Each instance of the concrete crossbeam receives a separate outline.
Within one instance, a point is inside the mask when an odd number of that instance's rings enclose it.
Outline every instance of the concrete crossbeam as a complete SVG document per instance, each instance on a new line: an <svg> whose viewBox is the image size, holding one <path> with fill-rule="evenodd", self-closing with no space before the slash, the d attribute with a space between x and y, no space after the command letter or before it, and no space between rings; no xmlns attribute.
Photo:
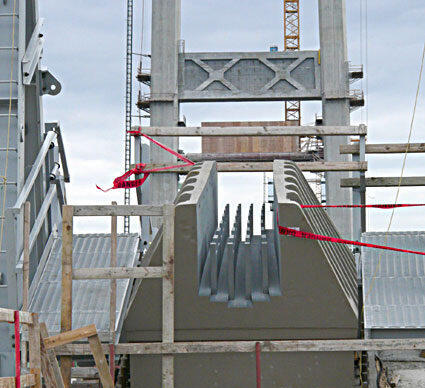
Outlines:
<svg viewBox="0 0 425 388"><path fill-rule="evenodd" d="M321 100L321 88L319 58L318 51L286 51L284 52L236 52L184 53L180 54L180 71L179 102L235 101Z"/></svg>

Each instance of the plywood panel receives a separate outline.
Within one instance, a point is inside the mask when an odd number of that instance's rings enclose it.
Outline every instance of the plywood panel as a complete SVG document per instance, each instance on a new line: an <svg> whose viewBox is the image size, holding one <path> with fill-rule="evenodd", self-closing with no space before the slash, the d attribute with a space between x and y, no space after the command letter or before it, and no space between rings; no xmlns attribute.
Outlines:
<svg viewBox="0 0 425 388"><path fill-rule="evenodd" d="M202 153L241 153L274 152L294 152L298 151L299 142L299 138L295 137L276 136L264 137L239 136L237 137L218 137L206 136L202 138ZM298 121L250 121L248 122L204 122L200 124L204 127L208 127L261 126L294 126L298 125Z"/></svg>

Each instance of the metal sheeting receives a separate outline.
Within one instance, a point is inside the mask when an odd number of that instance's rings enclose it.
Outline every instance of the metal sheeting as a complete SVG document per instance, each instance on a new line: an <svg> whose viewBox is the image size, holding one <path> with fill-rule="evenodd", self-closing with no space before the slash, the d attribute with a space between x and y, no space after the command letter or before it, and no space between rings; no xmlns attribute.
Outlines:
<svg viewBox="0 0 425 388"><path fill-rule="evenodd" d="M419 255L368 248L362 248L362 268L365 314L365 329L412 329L425 328L425 257ZM420 251L425 251L425 232L390 232L387 236L383 231L373 233L363 233L362 242Z"/></svg>
<svg viewBox="0 0 425 388"><path fill-rule="evenodd" d="M30 310L39 313L39 320L46 323L50 334L60 333L61 264L62 240L59 235L54 241L51 251L44 264L40 263L34 280L33 291L30 296ZM73 330L94 323L103 338L108 338L109 326L110 280L73 280L73 303L72 326ZM73 244L73 268L98 268L110 266L110 234L85 234L83 235L74 235ZM125 267L136 267L139 259L139 234L120 235L117 244L117 258L118 266ZM118 279L117 284L117 300L116 321L117 339L121 330L123 317L130 293L130 279Z"/></svg>

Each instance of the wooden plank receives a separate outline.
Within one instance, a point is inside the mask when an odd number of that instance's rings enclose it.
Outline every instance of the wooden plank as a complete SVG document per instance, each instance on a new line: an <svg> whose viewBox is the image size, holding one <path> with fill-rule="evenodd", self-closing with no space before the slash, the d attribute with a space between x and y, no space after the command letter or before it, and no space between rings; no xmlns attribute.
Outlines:
<svg viewBox="0 0 425 388"><path fill-rule="evenodd" d="M290 340L268 341L220 341L198 342L150 343L121 343L116 345L116 354L149 354L153 355L168 354L191 354L199 353L203 354L212 353L253 353L255 350L255 343L260 342L262 352L322 352L371 351L398 350L420 350L425 348L425 339L375 339L361 340L357 339L351 340ZM61 354L84 355L90 355L90 348L84 344L73 344L57 349ZM103 347L107 351L107 344Z"/></svg>
<svg viewBox="0 0 425 388"><path fill-rule="evenodd" d="M100 379L103 386L103 388L114 388L114 384L109 371L108 364L106 360L105 355L101 343L97 334L88 338L90 348L94 358L96 366L98 370Z"/></svg>
<svg viewBox="0 0 425 388"><path fill-rule="evenodd" d="M63 221L62 240L62 259L61 308L61 332L66 332L72 330L72 278L73 232L73 220L74 210L73 206L64 205L62 212ZM72 357L61 357L61 372L64 384L66 388L70 388L71 384L71 375Z"/></svg>
<svg viewBox="0 0 425 388"><path fill-rule="evenodd" d="M165 204L163 208L163 242L162 247L163 267L167 274L163 277L162 297L162 343L174 343L174 224L175 208L173 204ZM171 355L163 355L162 360L162 387L167 388L174 388L174 357Z"/></svg>
<svg viewBox="0 0 425 388"><path fill-rule="evenodd" d="M320 172L329 171L367 171L367 162L298 162L297 165L302 171ZM273 172L273 162L217 162L217 172ZM172 172L186 174L190 171L191 167L180 167L176 168L159 171L152 173L168 173ZM147 170L166 167L166 164L148 164L146 167Z"/></svg>
<svg viewBox="0 0 425 388"><path fill-rule="evenodd" d="M13 323L14 321L14 310L4 308L0 308L0 322L6 322ZM33 317L32 313L24 311L20 311L19 314L19 320L21 324L32 324L33 322Z"/></svg>
<svg viewBox="0 0 425 388"><path fill-rule="evenodd" d="M58 386L56 383L55 375L52 364L49 357L43 341L43 337L41 333L41 326L40 329L40 335L41 339L40 344L41 369L41 370L46 388L55 388Z"/></svg>
<svg viewBox="0 0 425 388"><path fill-rule="evenodd" d="M28 309L29 285L29 269L30 247L30 202L26 201L24 205L24 213L23 236L23 278L22 301L22 310L27 311ZM27 365L27 341L21 341L21 365ZM22 330L23 334L26 331L27 327L23 326Z"/></svg>
<svg viewBox="0 0 425 388"><path fill-rule="evenodd" d="M224 153L228 154L235 153L255 153L276 152L280 153L285 152L296 152L299 148L299 136L226 136L222 137L218 136L203 136L201 149L203 153ZM224 122L201 122L201 127L255 127L286 126L296 126L300 124L295 121L228 121ZM241 160L222 160L225 161L243 161Z"/></svg>
<svg viewBox="0 0 425 388"><path fill-rule="evenodd" d="M35 382L34 387L38 388L42 388L41 381L41 356L40 329L37 315L33 313L33 324L28 326L29 342L29 359L30 373L34 375Z"/></svg>
<svg viewBox="0 0 425 388"><path fill-rule="evenodd" d="M49 337L44 340L44 344L46 349L52 349L58 346L64 345L70 343L83 339L87 338L96 334L97 334L96 326L93 324L81 328L61 333L57 335Z"/></svg>
<svg viewBox="0 0 425 388"><path fill-rule="evenodd" d="M142 127L142 133L151 136L241 136L336 136L363 135L367 135L367 128L363 125L358 126L261 126L209 127ZM139 130L140 127L136 126L132 130Z"/></svg>
<svg viewBox="0 0 425 388"><path fill-rule="evenodd" d="M400 178L398 177L371 177L365 179L365 187L398 187ZM425 186L425 176L419 176L415 177L402 177L400 186ZM360 178L343 178L340 182L340 187L360 187Z"/></svg>
<svg viewBox="0 0 425 388"><path fill-rule="evenodd" d="M114 348L116 336L115 334L116 318L116 313L117 283L115 278L111 278L110 283L110 307L109 326L111 338L111 343L109 355L110 372L112 379L114 379L115 373L115 359ZM112 215L111 220L111 242L110 263L110 267L115 268L117 267L117 217ZM117 203L113 201L112 205L117 205Z"/></svg>
<svg viewBox="0 0 425 388"><path fill-rule="evenodd" d="M200 153L188 153L183 156L194 162L212 161L223 162L257 162L261 161L266 162L271 162L275 160L287 160L303 162L309 162L314 161L315 155L313 153L301 152L266 152L252 153L248 152L234 153L207 153L204 152Z"/></svg>
<svg viewBox="0 0 425 388"><path fill-rule="evenodd" d="M26 387L35 386L35 378L34 374L24 374L26 375L21 375L20 384L21 382L21 387ZM0 377L0 388L13 388L16 386L15 383L15 377Z"/></svg>
<svg viewBox="0 0 425 388"><path fill-rule="evenodd" d="M43 360L43 353L45 352L47 358L50 365L47 367L52 369L48 372L51 377L53 381L53 385L50 386L53 388L64 388L64 384L59 366L54 350L48 350L45 348L44 341L49 336L46 324L43 322L40 323L41 349L42 349L42 362ZM47 384L47 380L46 382L47 388L51 388ZM46 378L44 371L42 375Z"/></svg>
<svg viewBox="0 0 425 388"><path fill-rule="evenodd" d="M401 153L405 153L407 148L408 153L425 153L425 143L411 143L409 146L408 143L389 143L387 144L366 144L365 150L366 154L384 154ZM340 145L340 154L354 154L359 153L359 144L351 144L347 145Z"/></svg>
<svg viewBox="0 0 425 388"><path fill-rule="evenodd" d="M162 216L162 206L144 205L84 205L82 206L74 206L74 215L77 216Z"/></svg>
<svg viewBox="0 0 425 388"><path fill-rule="evenodd" d="M71 374L73 378L93 379L97 379L99 378L99 374L98 370L94 367L73 367L72 370Z"/></svg>
<svg viewBox="0 0 425 388"><path fill-rule="evenodd" d="M23 300L22 305L22 310L28 310L28 304L29 282L29 267L30 245L30 202L26 201L24 205L24 215L23 238L23 291L22 296Z"/></svg>
<svg viewBox="0 0 425 388"><path fill-rule="evenodd" d="M117 279L140 278L159 278L163 277L164 273L164 269L161 267L118 267L114 268L110 267L104 268L78 268L73 269L73 279L79 280L84 279Z"/></svg>

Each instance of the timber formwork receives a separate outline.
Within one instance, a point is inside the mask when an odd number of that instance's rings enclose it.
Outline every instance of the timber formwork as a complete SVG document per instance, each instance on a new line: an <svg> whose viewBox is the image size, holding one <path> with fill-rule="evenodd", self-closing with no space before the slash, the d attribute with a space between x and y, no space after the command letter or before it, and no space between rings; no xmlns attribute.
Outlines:
<svg viewBox="0 0 425 388"><path fill-rule="evenodd" d="M185 374L201 374L205 386L214 377L210 375L215 369L210 369L212 363L219 359L226 360L219 372L223 374L229 360L241 362L249 371L247 375L239 377L248 381L248 385L254 385L255 362L253 358L257 346L262 355L261 359L264 365L272 366L272 359L279 355L289 360L297 360L311 358L317 362L327 354L334 362L341 359L342 355L347 358L347 367L352 356L350 352L365 350L410 349L424 348L425 344L424 339L395 340L365 340L341 338L327 339L267 340L263 335L243 340L240 336L233 336L231 329L229 335L221 340L214 336L195 341L190 340L180 329L181 319L191 319L190 312L193 307L206 316L200 318L204 321L212 311L212 303L197 296L197 286L190 281L188 285L177 279L182 276L196 279L196 263L183 263L184 259L192 255L189 245L187 255L175 255L176 250L182 250L174 245L181 236L178 231L177 205L153 206L69 206L64 209L64 231L68 236L65 240L63 260L64 286L63 299L64 313L61 320L65 323L70 321L70 311L68 306L72 306L71 296L72 279L114 279L129 277L143 281L142 294L153 289L157 291L153 294L148 295L148 303L144 302L145 313L141 315L139 308L133 311L138 315L137 324L142 327L154 317L158 319L158 335L162 340L157 341L157 335L148 334L141 342L127 336L124 340L131 342L113 344L113 353L118 355L127 354L132 358L133 367L152 375L147 381L155 381L154 385L168 388L181 386L183 380L179 370L182 357L188 359L193 367L194 357L205 359L204 367L186 370ZM68 227L74 216L106 216L113 217L127 215L140 217L153 216L164 217L164 223L159 233L162 240L156 247L157 254L146 267L130 268L72 269L72 228ZM88 344L72 344L56 347L56 353L62 357L73 357L92 354ZM180 311L182 304L178 299L182 292L193 292L194 301L204 306L201 310L192 303L187 306L188 312L182 316ZM185 274L182 264L187 268L192 267L193 276ZM103 344L103 352L111 352L111 345ZM293 197L290 191L286 194L278 191L276 195ZM162 287L153 280L146 280L154 278L162 279ZM264 370L263 382L267 382L269 372ZM134 364L135 360L144 360L140 365L145 368L137 367L138 363ZM283 221L297 223L296 219L287 220L284 216ZM221 314L230 315L226 306ZM289 245L297 242L287 237ZM356 328L356 320L353 324L353 336ZM312 241L313 245L322 243ZM112 244L111 257L114 256ZM145 369L150 365L154 369ZM286 367L290 364L280 363ZM303 217L301 209L299 215Z"/></svg>

